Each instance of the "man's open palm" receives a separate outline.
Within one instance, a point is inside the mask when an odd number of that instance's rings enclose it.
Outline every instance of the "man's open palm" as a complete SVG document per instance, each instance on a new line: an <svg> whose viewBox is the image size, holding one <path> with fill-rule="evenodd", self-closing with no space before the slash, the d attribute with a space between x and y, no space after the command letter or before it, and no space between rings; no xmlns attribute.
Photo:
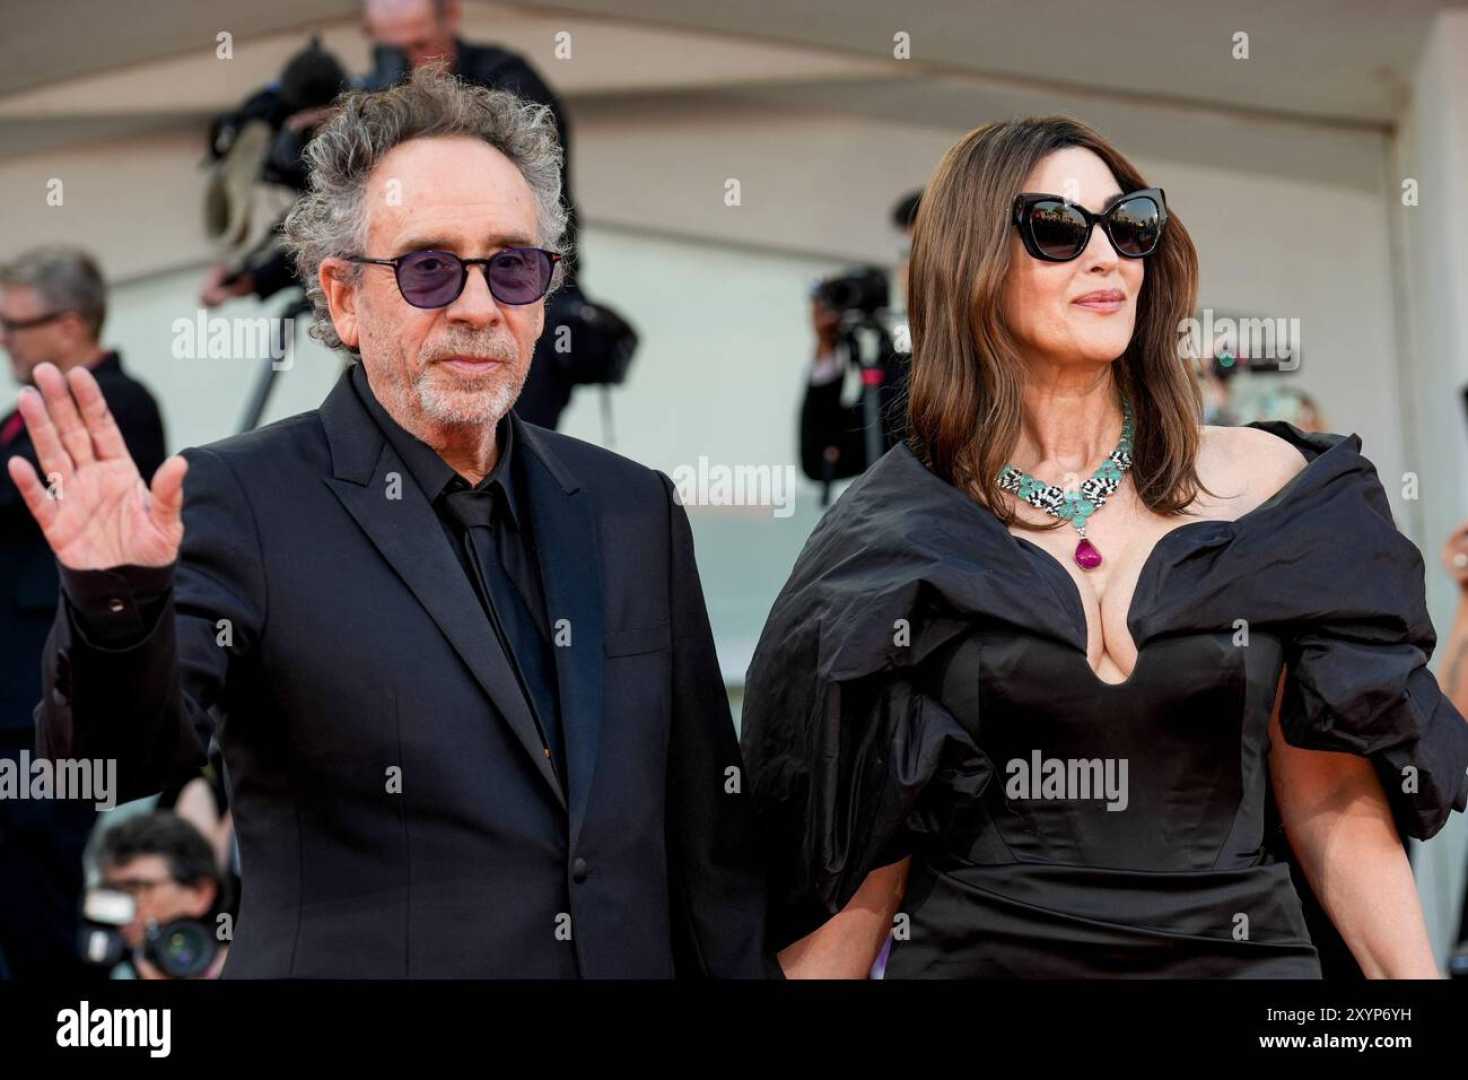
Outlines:
<svg viewBox="0 0 1468 1080"><path fill-rule="evenodd" d="M84 367L73 368L65 375L48 362L34 369L36 388L23 390L18 404L46 477L39 477L29 461L15 455L8 460L9 472L60 564L75 570L104 569L125 565L164 566L176 560L183 534L182 509L186 460L175 454L158 468L150 489L142 479L92 374Z"/></svg>

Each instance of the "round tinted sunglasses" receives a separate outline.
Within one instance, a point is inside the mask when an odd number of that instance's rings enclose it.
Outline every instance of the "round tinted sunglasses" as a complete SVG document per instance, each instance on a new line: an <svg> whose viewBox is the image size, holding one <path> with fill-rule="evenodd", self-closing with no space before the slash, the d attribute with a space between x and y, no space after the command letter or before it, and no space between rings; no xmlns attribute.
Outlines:
<svg viewBox="0 0 1468 1080"><path fill-rule="evenodd" d="M426 309L439 308L453 303L463 292L471 265L482 265L490 293L498 303L515 306L530 304L542 298L550 287L555 265L563 258L560 254L533 247L511 247L486 258L463 259L450 252L434 250L414 251L392 259L375 259L357 256L345 257L350 262L393 267L398 287L405 301L413 306Z"/></svg>
<svg viewBox="0 0 1468 1080"><path fill-rule="evenodd" d="M1094 226L1099 222L1117 253L1126 258L1141 258L1155 252L1168 217L1163 189L1147 188L1123 196L1101 214L1094 214L1084 207L1053 194L1025 193L1016 196L1013 209L1013 220L1029 253L1037 259L1055 262L1070 261L1080 256L1088 246Z"/></svg>

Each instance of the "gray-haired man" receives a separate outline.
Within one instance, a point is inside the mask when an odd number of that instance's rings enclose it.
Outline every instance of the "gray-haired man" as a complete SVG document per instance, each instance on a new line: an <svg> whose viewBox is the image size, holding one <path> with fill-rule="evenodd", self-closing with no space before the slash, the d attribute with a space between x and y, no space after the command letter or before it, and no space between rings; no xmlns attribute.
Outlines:
<svg viewBox="0 0 1468 1080"><path fill-rule="evenodd" d="M43 368L22 407L47 469L62 472L68 497L55 503L24 464L11 468L63 566L67 601L50 640L40 738L44 751L119 757L123 797L152 790L201 759L209 731L218 730L232 791L242 864L242 905L225 977L648 977L776 974L763 953L764 886L755 862L739 754L712 646L686 518L666 477L590 445L522 423L509 410L524 380L561 253L560 151L547 110L425 70L389 92L350 95L308 150L314 191L292 211L286 228L326 340L360 356L318 410L168 460L144 489L88 379Z"/></svg>
<svg viewBox="0 0 1468 1080"><path fill-rule="evenodd" d="M27 386L39 364L48 363L58 370L85 369L94 377L132 457L150 474L165 458L164 432L158 407L150 392L124 370L120 356L100 343L107 310L107 286L96 263L88 253L70 246L33 249L0 266L0 347L6 352L16 381ZM0 799L0 964L18 979L63 977L81 963L77 950L77 916L83 881L81 854L95 817L92 802ZM58 580L55 559L12 480L0 474L0 757L19 763L34 741L33 709L41 693L41 656L57 608ZM41 464L18 411L0 417L0 455L21 457L34 468Z"/></svg>

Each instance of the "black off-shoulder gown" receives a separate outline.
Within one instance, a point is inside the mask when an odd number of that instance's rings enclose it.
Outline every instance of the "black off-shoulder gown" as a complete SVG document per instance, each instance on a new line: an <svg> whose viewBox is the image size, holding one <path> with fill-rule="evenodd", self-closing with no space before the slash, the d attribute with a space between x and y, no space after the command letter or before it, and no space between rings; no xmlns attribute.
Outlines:
<svg viewBox="0 0 1468 1080"><path fill-rule="evenodd" d="M1101 681L1086 663L1086 624L1079 591L1062 565L897 447L853 485L812 534L770 616L748 673L741 740L772 880L771 927L777 949L809 932L846 904L872 868L914 857L885 977L1320 977L1319 963L1286 862L1276 860L1267 830L1269 718L1283 666L1290 669L1280 715L1283 734L1296 747L1362 754L1374 762L1400 829L1427 839L1468 802L1468 727L1426 667L1436 639L1426 611L1422 554L1395 527L1384 491L1357 435L1307 434L1282 421L1251 424L1296 444L1309 463L1269 500L1234 522L1191 520L1163 536L1143 566L1127 619L1139 656L1131 677L1119 685ZM1019 764L1051 763L1126 769L1126 802L1076 785L1023 789Z"/></svg>

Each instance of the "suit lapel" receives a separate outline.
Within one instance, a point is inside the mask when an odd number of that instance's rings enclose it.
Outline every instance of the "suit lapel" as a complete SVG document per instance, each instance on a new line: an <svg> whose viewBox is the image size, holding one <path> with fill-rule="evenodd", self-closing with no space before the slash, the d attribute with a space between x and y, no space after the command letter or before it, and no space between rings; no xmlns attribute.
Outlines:
<svg viewBox="0 0 1468 1080"><path fill-rule="evenodd" d="M333 475L323 480L432 618L502 714L564 809L567 802L511 667L446 536L438 526L434 509L358 398L347 369L320 409L320 415L333 451ZM388 498L389 491L402 497Z"/></svg>
<svg viewBox="0 0 1468 1080"><path fill-rule="evenodd" d="M574 850L585 815L597 760L602 718L603 636L602 567L597 525L590 496L545 443L538 428L529 427L512 414L516 437L515 459L530 503L534 540L545 596L556 669L560 709L566 743L571 801L571 841Z"/></svg>

